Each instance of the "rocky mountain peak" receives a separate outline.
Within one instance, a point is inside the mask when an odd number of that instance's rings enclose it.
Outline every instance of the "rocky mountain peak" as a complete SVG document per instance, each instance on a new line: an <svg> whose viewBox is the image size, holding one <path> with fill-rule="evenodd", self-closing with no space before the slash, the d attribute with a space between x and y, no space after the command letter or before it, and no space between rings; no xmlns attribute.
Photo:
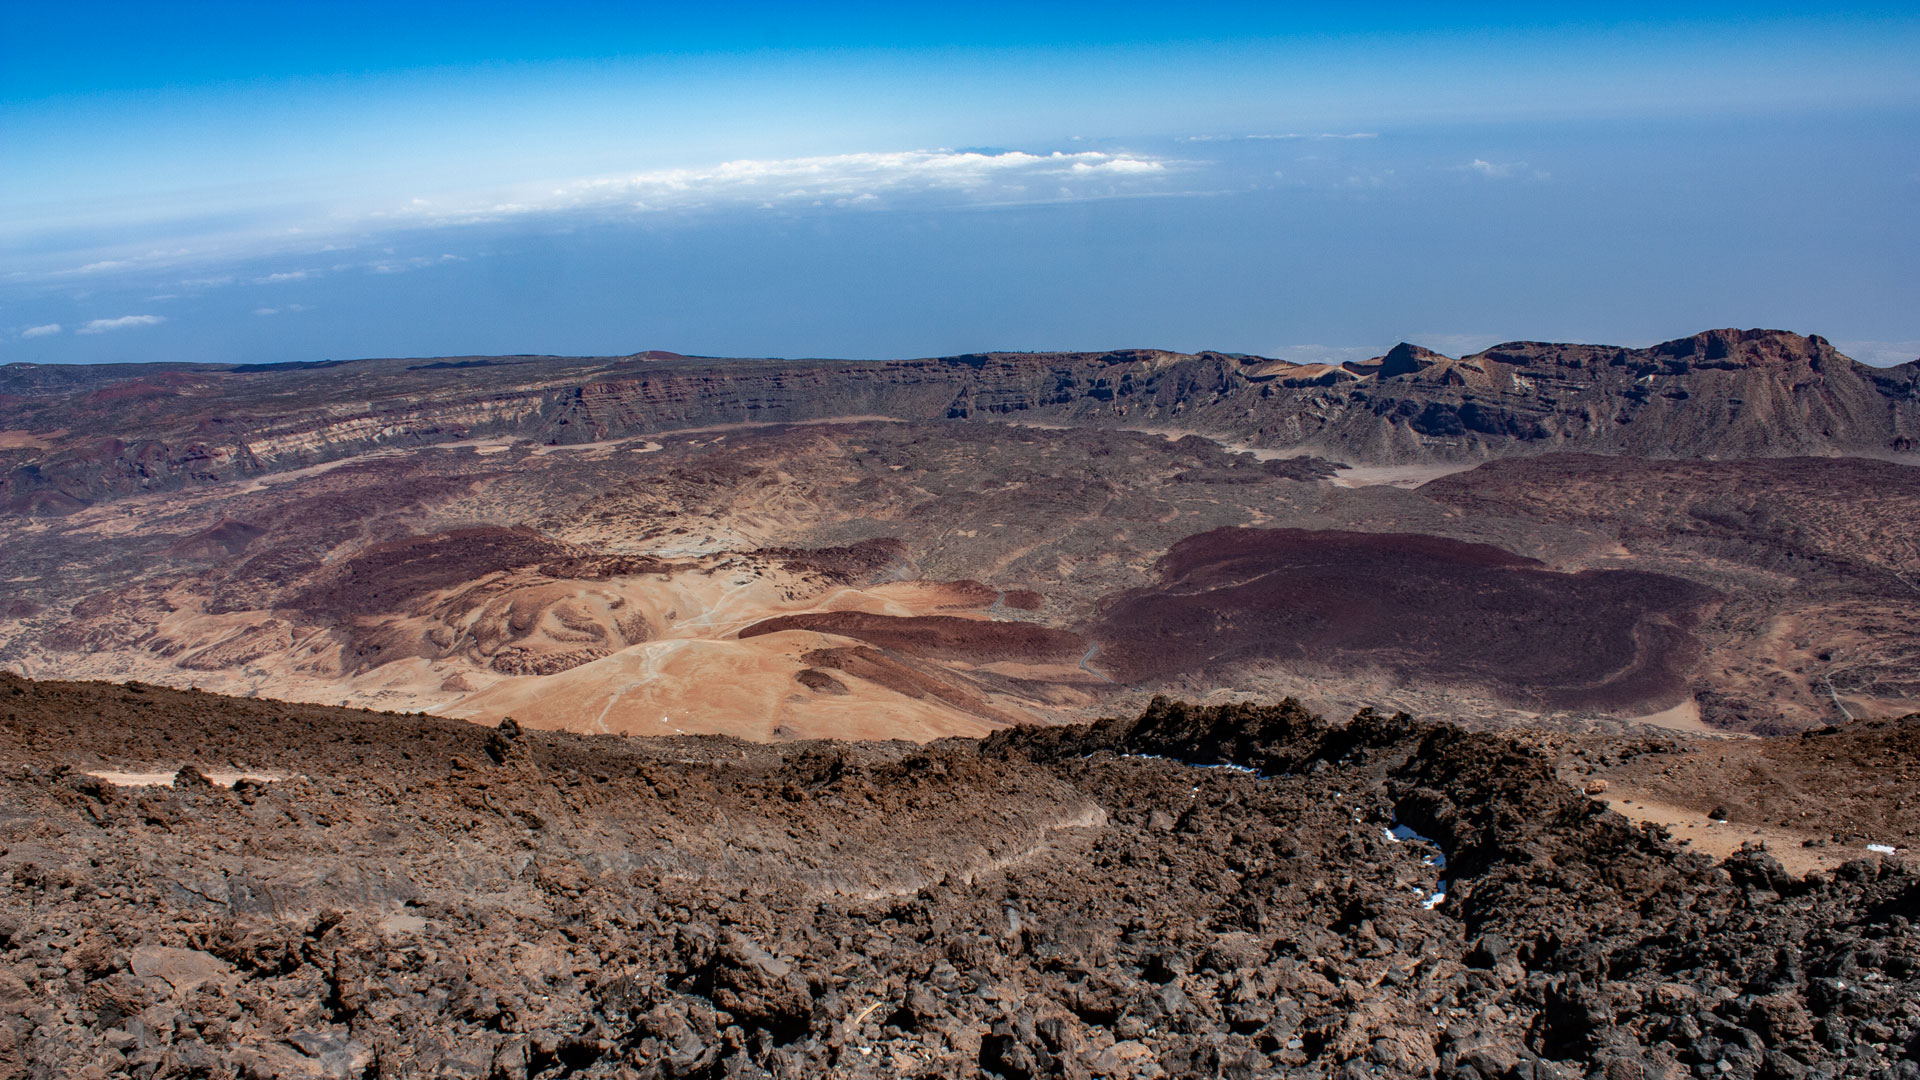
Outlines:
<svg viewBox="0 0 1920 1080"><path fill-rule="evenodd" d="M1387 377L1413 373L1449 358L1431 350L1401 341L1382 358L1381 375Z"/></svg>
<svg viewBox="0 0 1920 1080"><path fill-rule="evenodd" d="M1374 374L1384 378L1415 373L1452 358L1419 346L1402 341L1382 356L1366 361L1344 365L1348 370L1360 375Z"/></svg>
<svg viewBox="0 0 1920 1080"><path fill-rule="evenodd" d="M1788 331L1765 329L1744 330L1726 328L1709 330L1654 346L1649 352L1661 357L1729 367L1772 367L1832 360L1842 358L1829 342L1817 335L1804 336Z"/></svg>

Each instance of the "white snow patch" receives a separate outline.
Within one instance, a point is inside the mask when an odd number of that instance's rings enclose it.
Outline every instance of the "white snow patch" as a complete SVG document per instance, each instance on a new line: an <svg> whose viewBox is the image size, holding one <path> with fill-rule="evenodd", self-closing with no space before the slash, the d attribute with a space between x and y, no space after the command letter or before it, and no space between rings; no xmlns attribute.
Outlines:
<svg viewBox="0 0 1920 1080"><path fill-rule="evenodd" d="M1412 841L1426 845L1433 849L1432 853L1424 857L1424 861L1428 864L1442 870L1446 869L1447 863L1446 857L1437 842L1417 832L1410 827L1402 824L1397 824L1385 830L1386 837L1391 842Z"/></svg>
<svg viewBox="0 0 1920 1080"><path fill-rule="evenodd" d="M1423 863L1440 871L1446 871L1447 861L1444 852L1436 842L1403 824L1396 824L1383 830L1386 839L1391 843L1415 842L1431 848L1431 852L1423 857ZM1433 892L1421 902L1424 908L1432 910L1445 901L1450 882L1443 877L1437 883Z"/></svg>

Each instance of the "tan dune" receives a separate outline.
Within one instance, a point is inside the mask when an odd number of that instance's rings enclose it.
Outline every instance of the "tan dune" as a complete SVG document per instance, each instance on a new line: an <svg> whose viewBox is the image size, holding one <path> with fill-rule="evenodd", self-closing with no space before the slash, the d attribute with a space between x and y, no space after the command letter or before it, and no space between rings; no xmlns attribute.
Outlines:
<svg viewBox="0 0 1920 1080"><path fill-rule="evenodd" d="M445 716L491 722L508 715L526 726L545 729L633 735L724 734L764 741L803 738L900 738L919 742L949 736L980 736L998 727L939 700L910 697L841 671L834 676L846 693L819 693L798 682L795 674L808 667L801 655L826 643L846 641L803 630L740 640L669 639L645 643L555 676L508 678L436 711Z"/></svg>

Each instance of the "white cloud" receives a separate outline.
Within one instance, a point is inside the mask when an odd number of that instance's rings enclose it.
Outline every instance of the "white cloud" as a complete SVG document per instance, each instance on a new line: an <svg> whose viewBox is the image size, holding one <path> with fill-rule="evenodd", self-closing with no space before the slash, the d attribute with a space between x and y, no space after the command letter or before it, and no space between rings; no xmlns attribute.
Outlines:
<svg viewBox="0 0 1920 1080"><path fill-rule="evenodd" d="M93 319L75 332L79 334L97 334L109 331L157 325L166 321L165 317L153 315L130 315L114 318Z"/></svg>
<svg viewBox="0 0 1920 1080"><path fill-rule="evenodd" d="M1523 178L1529 180L1545 180L1550 178L1550 173L1535 169L1530 169L1527 162L1492 162L1477 158L1461 168L1491 179Z"/></svg>
<svg viewBox="0 0 1920 1080"><path fill-rule="evenodd" d="M262 307L254 309L252 313L257 316L266 317L286 313L296 313L309 310L308 305L296 304L289 304L278 307Z"/></svg>
<svg viewBox="0 0 1920 1080"><path fill-rule="evenodd" d="M1170 172L1175 163L1147 156L1090 151L1045 153L923 150L774 159L742 159L705 167L659 170L582 180L542 190L521 190L455 210L415 200L382 217L426 223L458 223L532 214L590 210L617 213L650 213L736 207L762 208L920 204L932 200L965 206L1033 198L1033 191L1047 191L1046 202L1115 195L1115 184L1148 185Z"/></svg>
<svg viewBox="0 0 1920 1080"><path fill-rule="evenodd" d="M1121 157L1099 162L1076 162L1071 168L1074 173L1081 174L1102 171L1108 174L1145 174L1158 173L1164 171L1164 164L1159 161L1125 157Z"/></svg>
<svg viewBox="0 0 1920 1080"><path fill-rule="evenodd" d="M171 270L174 288L185 294L240 284L275 285L349 271L393 273L429 266L434 260L382 257L376 240L387 230L466 226L529 217L548 217L547 229L577 226L586 218L614 219L761 209L773 211L972 208L1190 194L1179 182L1207 165L1141 153L1082 150L1046 152L935 149L730 161L701 167L653 170L525 185L485 185L449 194L407 191L382 210L344 206L296 226L238 226L197 236L193 249L75 252L37 270L0 271L0 280L89 280L139 271ZM282 270L255 262L247 272L232 268L267 257L281 260ZM322 260L315 255L329 250L344 254Z"/></svg>
<svg viewBox="0 0 1920 1080"><path fill-rule="evenodd" d="M1239 135L1197 135L1180 137L1181 142L1209 142L1251 140L1269 141L1288 140L1362 140L1379 138L1377 132L1351 132L1349 133L1270 133Z"/></svg>
<svg viewBox="0 0 1920 1080"><path fill-rule="evenodd" d="M52 323L28 327L20 333L22 338L36 338L56 335L62 332L62 325L58 323Z"/></svg>

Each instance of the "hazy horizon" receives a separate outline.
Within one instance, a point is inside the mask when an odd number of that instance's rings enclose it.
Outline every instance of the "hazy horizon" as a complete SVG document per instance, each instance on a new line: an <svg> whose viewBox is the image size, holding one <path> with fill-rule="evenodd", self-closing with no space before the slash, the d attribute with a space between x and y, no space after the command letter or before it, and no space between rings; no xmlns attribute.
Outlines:
<svg viewBox="0 0 1920 1080"><path fill-rule="evenodd" d="M534 17L502 8L212 5L178 12L87 4L0 14L0 362L271 361L519 353L615 355L652 348L701 355L884 358L984 351L1160 347L1326 360L1376 354L1403 339L1455 354L1510 339L1646 344L1720 326L1817 332L1863 362L1896 363L1920 357L1920 137L1920 16L1895 6L1572 9L1549 16L1507 5L1335 15L1200 5L1173 12L1128 5L903 13L851 4L800 14L749 4L716 15L588 4Z"/></svg>

